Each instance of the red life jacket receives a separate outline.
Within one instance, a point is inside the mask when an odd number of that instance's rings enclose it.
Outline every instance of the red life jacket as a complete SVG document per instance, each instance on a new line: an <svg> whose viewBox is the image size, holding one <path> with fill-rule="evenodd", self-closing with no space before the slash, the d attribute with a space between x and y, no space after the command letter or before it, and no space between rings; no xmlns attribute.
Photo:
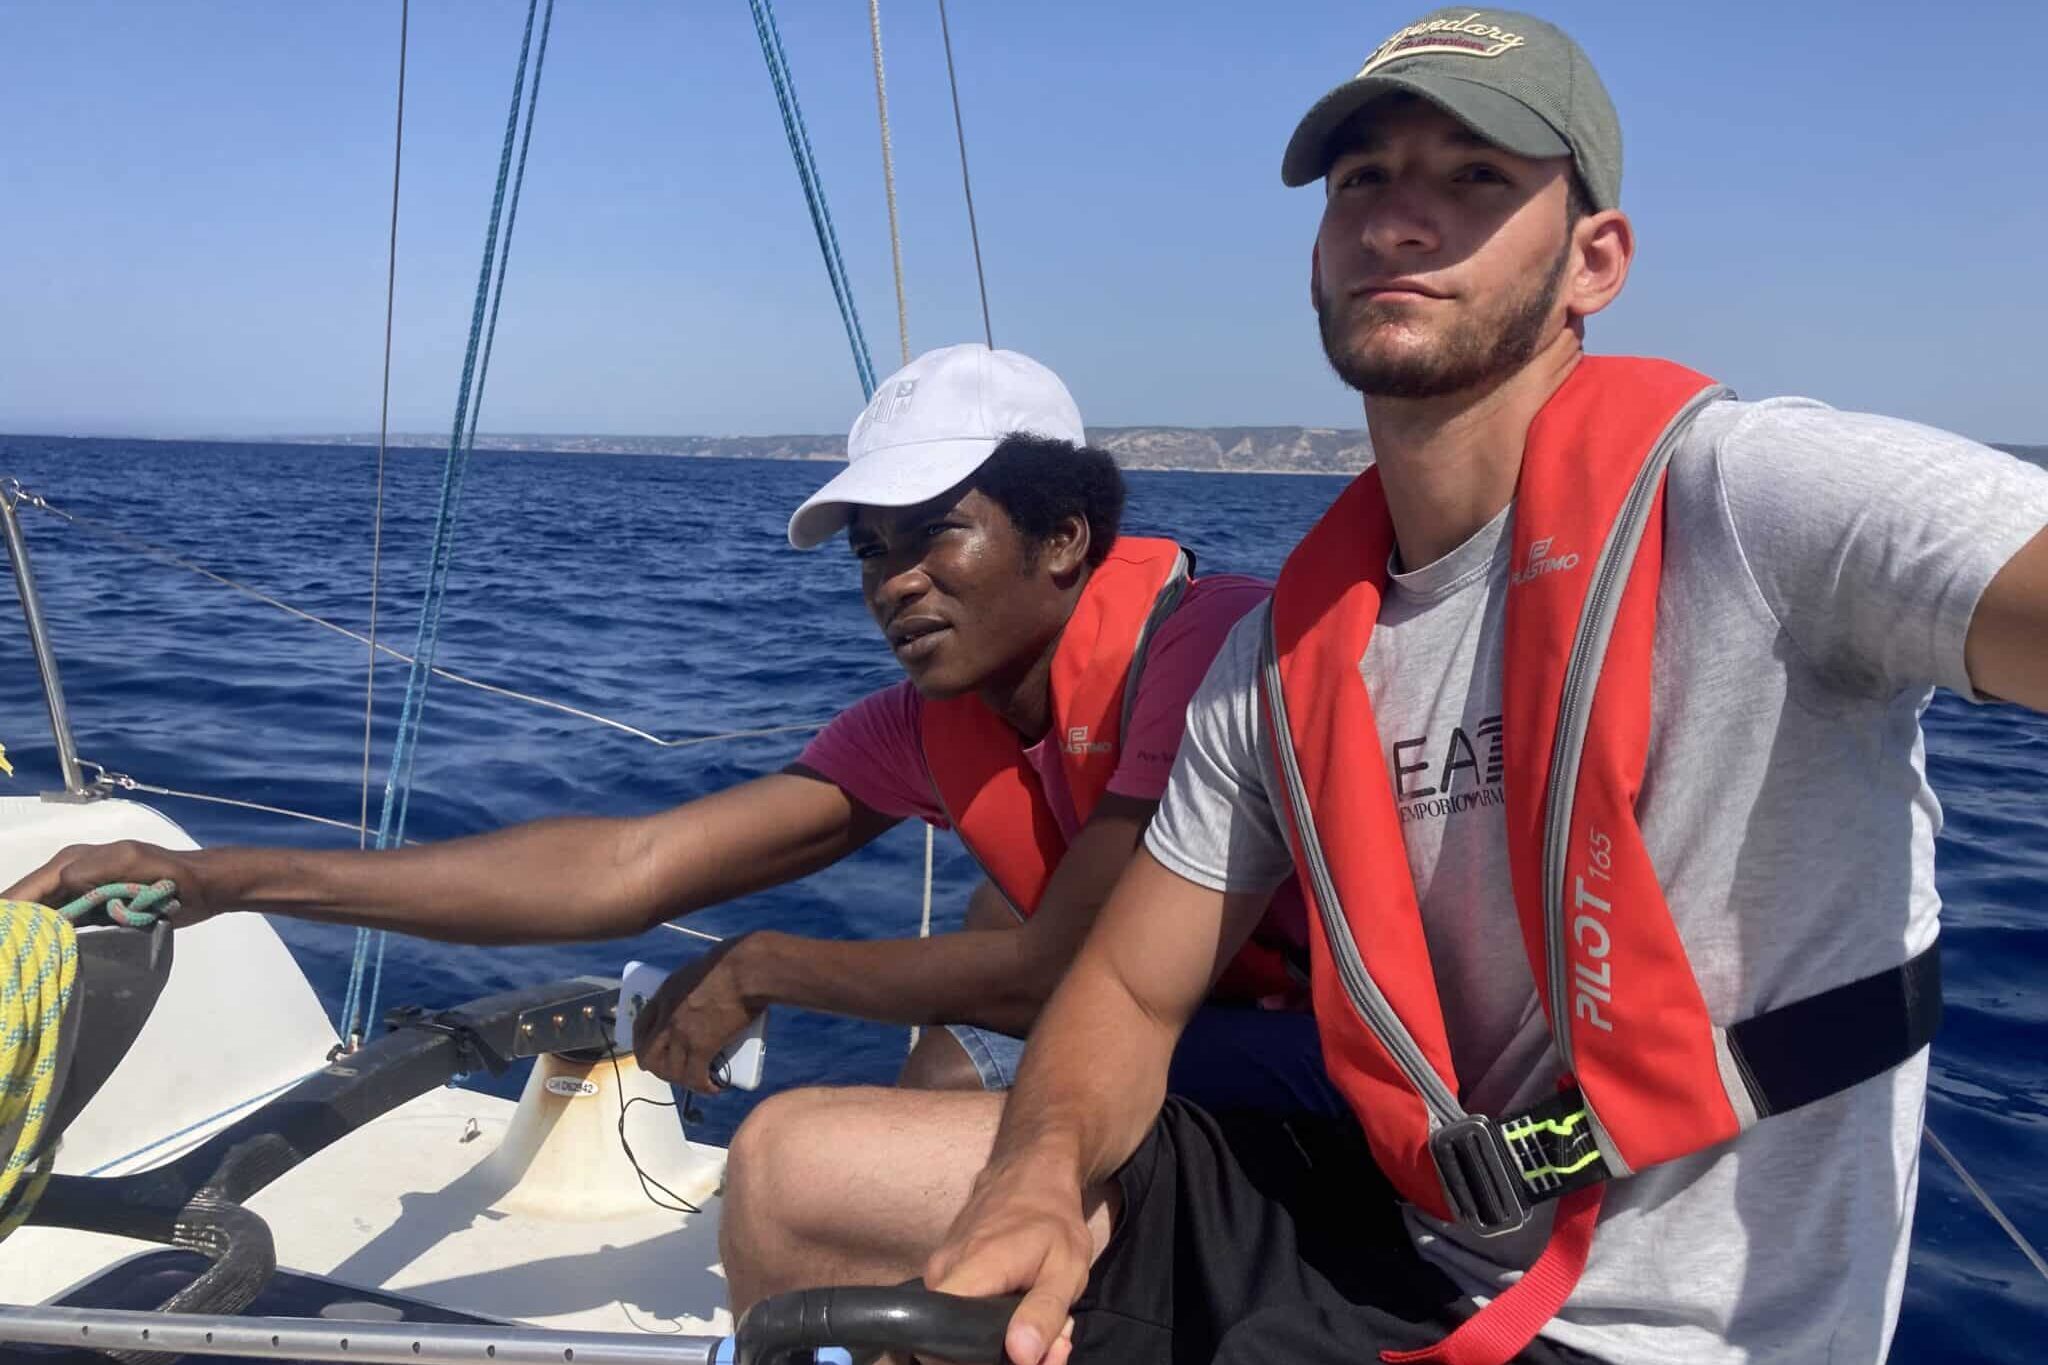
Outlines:
<svg viewBox="0 0 2048 1365"><path fill-rule="evenodd" d="M1147 650L1156 630L1178 606L1191 580L1192 559L1173 541L1122 536L1091 574L1057 643L1050 670L1050 730L1077 820L1085 825L1098 805L1119 762L1123 732L1136 699ZM1033 914L1068 847L1018 732L975 695L920 702L924 757L939 801L968 850L1021 916ZM1219 998L1253 1000L1288 992L1296 981L1277 950L1253 941L1235 959L1216 989Z"/></svg>
<svg viewBox="0 0 2048 1365"><path fill-rule="evenodd" d="M1662 565L1664 472L1676 440L1700 408L1725 393L1704 377L1662 361L1585 357L1531 423L1517 484L1506 619L1502 726L1506 815L1514 906L1527 957L1565 1073L1559 1097L1526 1114L1495 1119L1463 1111L1382 743L1359 668L1379 611L1395 535L1377 469L1359 476L1290 556L1275 588L1263 686L1290 845L1311 905L1312 991L1327 1067L1355 1111L1377 1161L1402 1196L1428 1212L1490 1234L1514 1230L1544 1198L1562 1198L1549 1247L1527 1275L1437 1347L1388 1359L1506 1361L1561 1307L1584 1265L1604 1181L1725 1142L1764 1116L1844 1088L1901 1062L1931 1038L1932 950L1904 967L1725 1028L1710 1017L1641 835L1635 808L1648 754L1651 659ZM1815 1005L1863 1012L1886 1037L1881 1046L1796 1041L1796 1011ZM1787 1076L1752 1076L1743 1047ZM1907 992L1905 1013L1883 994L1892 985Z"/></svg>

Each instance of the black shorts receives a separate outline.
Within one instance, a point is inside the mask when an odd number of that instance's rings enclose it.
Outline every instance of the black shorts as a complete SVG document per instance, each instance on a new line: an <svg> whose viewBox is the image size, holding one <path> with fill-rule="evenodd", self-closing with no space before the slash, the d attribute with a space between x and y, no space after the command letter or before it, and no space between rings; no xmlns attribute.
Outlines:
<svg viewBox="0 0 2048 1365"><path fill-rule="evenodd" d="M1354 1120L1245 1111L1216 1116L1171 1098L1148 1137L1115 1177L1124 1203L1116 1228L1077 1305L1074 1360L1085 1365L1372 1365L1378 1350L1426 1346L1448 1335L1471 1309L1452 1281L1418 1256L1402 1223L1397 1196L1381 1174ZM1539 1340L1516 1359L1536 1365L1576 1365L1593 1357Z"/></svg>

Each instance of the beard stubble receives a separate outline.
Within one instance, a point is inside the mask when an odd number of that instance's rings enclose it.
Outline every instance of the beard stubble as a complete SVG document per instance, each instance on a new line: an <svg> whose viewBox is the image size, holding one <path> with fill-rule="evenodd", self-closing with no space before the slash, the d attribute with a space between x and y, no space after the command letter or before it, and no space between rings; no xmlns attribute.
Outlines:
<svg viewBox="0 0 2048 1365"><path fill-rule="evenodd" d="M1542 277L1525 290L1504 297L1483 315L1459 319L1434 347L1402 355L1381 355L1353 339L1398 319L1400 306L1369 302L1348 316L1324 297L1316 301L1324 354L1335 373L1348 386L1368 397L1431 398L1473 389L1510 375L1529 361L1542 342L1571 251L1569 238Z"/></svg>

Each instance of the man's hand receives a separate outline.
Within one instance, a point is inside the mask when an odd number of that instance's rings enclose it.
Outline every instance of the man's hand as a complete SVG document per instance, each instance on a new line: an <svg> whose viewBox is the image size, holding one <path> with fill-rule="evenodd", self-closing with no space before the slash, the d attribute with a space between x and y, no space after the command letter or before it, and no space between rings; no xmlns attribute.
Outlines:
<svg viewBox="0 0 2048 1365"><path fill-rule="evenodd" d="M188 927L230 907L217 900L205 871L207 856L197 851L175 851L136 841L123 841L101 845L78 845L65 848L47 863L7 890L1 898L28 901L58 907L104 884L116 882L152 883L167 878L175 883L181 908L170 920L176 928Z"/></svg>
<svg viewBox="0 0 2048 1365"><path fill-rule="evenodd" d="M1025 1297L1013 1315L1005 1339L1005 1351L1013 1365L1064 1365L1071 1350L1071 1308L1087 1285L1093 1247L1073 1162L1041 1157L1028 1150L993 1161L978 1178L970 1198L926 1268L925 1283L938 1292L979 1297L1023 1291Z"/></svg>
<svg viewBox="0 0 2048 1365"><path fill-rule="evenodd" d="M709 1067L717 1053L747 1028L753 1017L768 1002L752 998L743 984L747 935L717 945L672 973L635 1019L634 1050L642 1070L699 1094L712 1095L721 1088L710 1075Z"/></svg>

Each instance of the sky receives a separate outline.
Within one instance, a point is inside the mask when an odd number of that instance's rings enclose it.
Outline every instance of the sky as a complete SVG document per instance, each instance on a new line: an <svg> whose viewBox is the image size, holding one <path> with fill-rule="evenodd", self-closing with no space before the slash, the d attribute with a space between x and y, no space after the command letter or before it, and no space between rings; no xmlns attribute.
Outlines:
<svg viewBox="0 0 2048 1365"><path fill-rule="evenodd" d="M1585 45L1619 106L1639 254L1625 295L1590 327L1592 349L1665 355L1716 375L1749 397L1795 392L2000 441L2048 442L2047 82L2038 69L2048 10L2036 0L1969 4L1557 3L1542 8ZM0 432L238 436L375 431L381 368L400 0L0 0ZM1305 281L1321 196L1279 185L1279 155L1297 117L1418 8L1341 0L950 0L995 339L1053 365L1093 425L1360 425L1360 406L1321 362ZM857 384L744 0L559 0L481 425L484 431L736 434L842 431L861 405ZM414 0L409 37L391 419L394 431L449 428L525 6L515 0ZM981 334L935 0L881 0L913 350ZM878 371L899 359L866 4L853 0L781 0L779 22Z"/></svg>

